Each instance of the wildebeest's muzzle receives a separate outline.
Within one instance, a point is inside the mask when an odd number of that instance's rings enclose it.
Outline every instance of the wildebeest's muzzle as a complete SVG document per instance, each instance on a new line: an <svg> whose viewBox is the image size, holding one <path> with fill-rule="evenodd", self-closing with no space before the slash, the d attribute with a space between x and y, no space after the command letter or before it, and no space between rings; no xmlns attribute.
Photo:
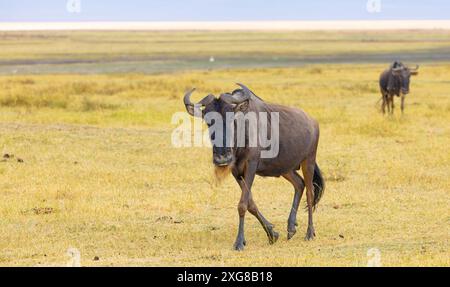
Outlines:
<svg viewBox="0 0 450 287"><path fill-rule="evenodd" d="M213 147L213 161L214 165L219 166L225 166L229 165L232 161L232 152L231 148L225 147L217 148L219 147Z"/></svg>

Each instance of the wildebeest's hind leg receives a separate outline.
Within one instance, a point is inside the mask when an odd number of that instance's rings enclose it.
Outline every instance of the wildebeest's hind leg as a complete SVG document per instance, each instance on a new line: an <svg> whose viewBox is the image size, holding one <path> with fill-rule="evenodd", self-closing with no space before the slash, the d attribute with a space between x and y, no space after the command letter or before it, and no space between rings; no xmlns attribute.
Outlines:
<svg viewBox="0 0 450 287"><path fill-rule="evenodd" d="M282 176L287 179L294 187L295 191L292 206L288 220L288 224L287 229L288 233L287 238L288 240L292 238L296 232L297 220L297 213L299 205L305 186L305 184L301 176L295 171L290 172Z"/></svg>
<svg viewBox="0 0 450 287"><path fill-rule="evenodd" d="M308 225L305 240L311 240L315 237L315 233L313 223L313 219L312 214L313 216L314 193L313 178L314 174L315 162L315 155L305 160L302 164L302 169L305 181L307 201L308 217Z"/></svg>

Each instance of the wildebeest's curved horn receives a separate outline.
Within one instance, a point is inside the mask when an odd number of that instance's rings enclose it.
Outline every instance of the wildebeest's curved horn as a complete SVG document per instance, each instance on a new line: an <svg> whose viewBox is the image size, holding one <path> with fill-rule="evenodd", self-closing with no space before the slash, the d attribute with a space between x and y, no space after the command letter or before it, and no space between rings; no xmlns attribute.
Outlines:
<svg viewBox="0 0 450 287"><path fill-rule="evenodd" d="M235 83L242 88L245 94L248 94L249 96L250 97L253 93L249 88L244 85L240 83Z"/></svg>
<svg viewBox="0 0 450 287"><path fill-rule="evenodd" d="M411 71L417 71L419 67L420 66L416 64L416 67L414 68L409 68L409 67L407 68Z"/></svg>
<svg viewBox="0 0 450 287"><path fill-rule="evenodd" d="M194 104L190 101L190 97L192 93L196 90L194 87L193 89L187 92L184 97L184 104L187 106L193 106ZM210 94L197 103L199 105L205 106L213 101L215 97L211 94Z"/></svg>
<svg viewBox="0 0 450 287"><path fill-rule="evenodd" d="M194 105L190 99L191 94L195 91L195 88L193 88L193 89L187 92L184 97L184 100L183 100L186 107L187 111L190 115L194 116ZM202 99L201 101L196 104L195 105L198 105L205 106L212 102L215 98L214 95L210 94L209 95Z"/></svg>
<svg viewBox="0 0 450 287"><path fill-rule="evenodd" d="M228 93L224 94L221 95L221 98L226 102L232 104L239 104L247 100L249 100L252 94L252 93L245 85L238 83L237 84L242 88L243 92L243 93L234 94L232 95Z"/></svg>
<svg viewBox="0 0 450 287"><path fill-rule="evenodd" d="M233 95L228 93L224 94L221 95L221 99L230 104L238 104L242 103L247 100L250 99L250 95L248 92L244 91L244 93L234 94Z"/></svg>
<svg viewBox="0 0 450 287"><path fill-rule="evenodd" d="M204 106L208 105L210 103L215 99L214 95L210 94L209 95L202 99L198 104Z"/></svg>
<svg viewBox="0 0 450 287"><path fill-rule="evenodd" d="M193 88L193 89L187 92L186 93L184 97L184 104L187 106L193 106L194 104L190 101L190 97L191 95L195 90L195 88Z"/></svg>

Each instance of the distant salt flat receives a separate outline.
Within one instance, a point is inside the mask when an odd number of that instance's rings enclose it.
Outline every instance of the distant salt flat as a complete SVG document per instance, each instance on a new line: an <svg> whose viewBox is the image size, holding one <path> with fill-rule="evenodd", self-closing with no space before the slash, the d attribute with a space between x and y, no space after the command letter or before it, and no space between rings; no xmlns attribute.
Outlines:
<svg viewBox="0 0 450 287"><path fill-rule="evenodd" d="M400 20L378 21L375 20L371 21L262 21L206 22L0 22L0 31L27 31L50 30L154 30L158 31L171 30L177 31L188 30L231 30L235 31L256 30L437 30L450 30L450 20L416 20L410 21Z"/></svg>

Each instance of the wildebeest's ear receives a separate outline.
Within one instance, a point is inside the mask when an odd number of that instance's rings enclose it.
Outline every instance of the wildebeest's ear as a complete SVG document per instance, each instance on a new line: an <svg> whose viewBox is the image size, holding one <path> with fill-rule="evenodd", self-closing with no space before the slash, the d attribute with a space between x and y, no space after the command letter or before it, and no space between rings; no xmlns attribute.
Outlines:
<svg viewBox="0 0 450 287"><path fill-rule="evenodd" d="M186 109L187 112L192 116L194 116L194 106L192 105L185 105Z"/></svg>
<svg viewBox="0 0 450 287"><path fill-rule="evenodd" d="M417 75L418 73L419 65L415 65L417 66L414 68L409 68L408 66L408 69L410 73L410 75Z"/></svg>
<svg viewBox="0 0 450 287"><path fill-rule="evenodd" d="M237 104L234 106L234 112L243 112L243 113L247 112L249 104L249 100L245 100L244 102Z"/></svg>

